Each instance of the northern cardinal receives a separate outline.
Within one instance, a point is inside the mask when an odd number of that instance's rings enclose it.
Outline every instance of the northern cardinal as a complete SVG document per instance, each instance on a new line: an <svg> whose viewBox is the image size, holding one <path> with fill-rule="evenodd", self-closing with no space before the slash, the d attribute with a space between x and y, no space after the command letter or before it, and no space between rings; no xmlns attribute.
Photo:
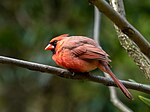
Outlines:
<svg viewBox="0 0 150 112"><path fill-rule="evenodd" d="M109 67L110 58L109 60L108 58L108 54L103 50L101 48L95 41L87 37L81 36L70 36L67 34L63 34L52 39L48 45L46 46L45 50L51 50L53 53L52 59L60 66L65 68L74 72L88 72L93 70L97 68L101 69L100 70L109 74L116 84L122 91L127 97L127 98L132 99L132 96L125 86L118 80Z"/></svg>

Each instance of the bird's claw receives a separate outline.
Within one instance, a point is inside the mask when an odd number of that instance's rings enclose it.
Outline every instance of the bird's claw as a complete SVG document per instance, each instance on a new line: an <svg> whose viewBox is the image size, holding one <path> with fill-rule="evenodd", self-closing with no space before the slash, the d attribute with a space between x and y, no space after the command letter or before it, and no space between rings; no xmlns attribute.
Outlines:
<svg viewBox="0 0 150 112"><path fill-rule="evenodd" d="M75 76L76 73L71 71L70 70L72 78L74 76Z"/></svg>

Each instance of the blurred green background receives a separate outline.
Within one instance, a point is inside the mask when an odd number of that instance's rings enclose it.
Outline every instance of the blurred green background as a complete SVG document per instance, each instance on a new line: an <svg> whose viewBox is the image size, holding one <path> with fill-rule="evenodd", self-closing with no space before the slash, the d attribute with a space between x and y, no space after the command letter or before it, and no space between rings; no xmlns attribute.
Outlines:
<svg viewBox="0 0 150 112"><path fill-rule="evenodd" d="M66 33L73 35L82 35L92 37L93 33L93 6L88 3L88 0L0 0L0 55L2 55L45 64L54 66L58 66L51 60L52 53L44 51L44 48L50 40L55 36ZM105 112L120 112L110 101L108 87L93 82L72 80L60 78L50 74L36 72L10 65L4 65L0 64L0 112ZM112 64L111 62L112 69L118 78L127 80L131 79L144 84L149 84L149 81L144 76L144 75L130 58L120 45L111 21L102 14L100 37L101 35L101 45L106 52L111 56ZM140 1L142 0L125 0L125 6L127 19L146 37L149 42L150 40L150 33L149 29L150 23L150 1L148 0ZM141 95L150 98L150 95L132 90L130 90L134 97L134 101L129 101L117 88L118 97L131 109L136 112L149 112L150 108L138 99L138 95ZM99 70L95 70L91 74L104 75Z"/></svg>

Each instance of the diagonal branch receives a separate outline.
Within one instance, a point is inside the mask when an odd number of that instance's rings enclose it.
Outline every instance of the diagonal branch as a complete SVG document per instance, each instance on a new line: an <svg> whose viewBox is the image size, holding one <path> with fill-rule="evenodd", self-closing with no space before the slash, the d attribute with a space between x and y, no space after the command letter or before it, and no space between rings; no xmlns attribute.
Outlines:
<svg viewBox="0 0 150 112"><path fill-rule="evenodd" d="M93 4L104 14L112 21L120 28L120 30L128 36L129 36L129 38L135 42L143 53L149 58L150 58L150 44L148 42L139 31L134 28L125 18L120 15L114 10L113 9L105 0L89 0L89 2Z"/></svg>
<svg viewBox="0 0 150 112"><path fill-rule="evenodd" d="M119 42L120 40L121 45L126 51L128 54L133 60L139 68L145 75L149 80L150 78L150 61L140 50L138 46L137 48L137 46L128 36L121 32L121 31L116 25L115 28L118 36ZM122 0L109 0L111 5L114 9L116 11L123 17L125 18L125 14L124 5Z"/></svg>
<svg viewBox="0 0 150 112"><path fill-rule="evenodd" d="M42 72L46 73L50 73L55 75L61 77L69 79L84 80L88 80L94 82L101 83L107 86L115 86L116 88L116 84L110 79L105 77L99 76L88 74L84 74L80 73L73 75L67 70L63 69L50 66L42 64L35 63L12 58L1 56L0 57L0 63L5 64L10 64L24 68L26 68L30 70ZM148 85L132 82L120 80L127 88L139 91L150 94L150 86Z"/></svg>

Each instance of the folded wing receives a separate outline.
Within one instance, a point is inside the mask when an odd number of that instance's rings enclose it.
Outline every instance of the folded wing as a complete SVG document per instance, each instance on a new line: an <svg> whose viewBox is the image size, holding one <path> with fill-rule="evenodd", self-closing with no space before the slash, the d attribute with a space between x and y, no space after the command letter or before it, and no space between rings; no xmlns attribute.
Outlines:
<svg viewBox="0 0 150 112"><path fill-rule="evenodd" d="M100 48L93 46L95 45L86 44L81 45L83 46L79 46L73 49L72 48L72 52L75 56L81 58L79 59L87 60L85 59L96 60L94 59L98 60L103 61L108 63L110 60L108 58L108 54Z"/></svg>

